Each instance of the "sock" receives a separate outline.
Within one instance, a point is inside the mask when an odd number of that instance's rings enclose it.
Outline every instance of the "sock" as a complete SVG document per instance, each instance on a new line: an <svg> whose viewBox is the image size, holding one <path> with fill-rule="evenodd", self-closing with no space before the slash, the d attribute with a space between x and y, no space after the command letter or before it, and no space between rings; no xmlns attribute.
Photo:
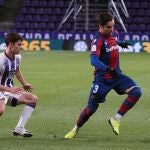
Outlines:
<svg viewBox="0 0 150 150"><path fill-rule="evenodd" d="M123 116L117 113L113 118L118 121L120 121L121 120Z"/></svg>
<svg viewBox="0 0 150 150"><path fill-rule="evenodd" d="M127 111L128 113L128 109L129 111L136 103L139 99L141 97L142 93L141 89L138 87L134 87L130 92L129 90L128 96L124 101L119 110L118 109L118 114L122 115L123 116Z"/></svg>
<svg viewBox="0 0 150 150"><path fill-rule="evenodd" d="M123 116L127 111L128 113L128 109L129 111L135 104L139 99L140 98L136 98L134 97L128 96L123 103L118 111L118 115L119 114Z"/></svg>
<svg viewBox="0 0 150 150"><path fill-rule="evenodd" d="M94 112L87 107L84 109L83 110L80 115L77 121L77 126L79 127L83 126L83 125L89 118Z"/></svg>
<svg viewBox="0 0 150 150"><path fill-rule="evenodd" d="M82 127L84 124L90 117L91 116L95 113L99 106L99 104L95 102L94 101L94 100L89 99L87 107L84 108L81 113L77 121L77 125L78 127Z"/></svg>
<svg viewBox="0 0 150 150"><path fill-rule="evenodd" d="M21 114L20 118L18 122L17 127L23 127L23 129L31 115L34 110L34 108L30 106L26 105L23 109L22 113Z"/></svg>
<svg viewBox="0 0 150 150"><path fill-rule="evenodd" d="M79 128L76 124L72 130L75 131L79 132L78 131L80 127Z"/></svg>

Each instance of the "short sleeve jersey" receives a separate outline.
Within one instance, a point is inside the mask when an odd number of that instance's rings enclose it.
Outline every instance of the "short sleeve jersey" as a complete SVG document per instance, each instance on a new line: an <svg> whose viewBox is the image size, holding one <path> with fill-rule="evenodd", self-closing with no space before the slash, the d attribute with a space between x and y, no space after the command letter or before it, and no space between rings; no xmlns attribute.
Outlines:
<svg viewBox="0 0 150 150"><path fill-rule="evenodd" d="M9 87L13 87L13 78L16 72L19 67L19 64L21 60L21 55L19 54L14 56L16 57L14 59L10 59L5 52L4 52L0 54L0 81L2 85Z"/></svg>

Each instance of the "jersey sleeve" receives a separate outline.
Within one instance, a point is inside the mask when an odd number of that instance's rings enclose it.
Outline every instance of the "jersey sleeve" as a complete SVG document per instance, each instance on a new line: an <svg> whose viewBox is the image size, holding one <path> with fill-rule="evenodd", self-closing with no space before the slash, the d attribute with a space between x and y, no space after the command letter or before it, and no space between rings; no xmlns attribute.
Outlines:
<svg viewBox="0 0 150 150"><path fill-rule="evenodd" d="M94 54L90 56L91 61L91 65L95 66L94 67L104 71L106 71L107 67L107 66L98 59L97 55L94 55Z"/></svg>
<svg viewBox="0 0 150 150"><path fill-rule="evenodd" d="M22 57L19 53L17 56L16 54L16 58L17 64L18 64L16 69L18 70L19 68L19 64L21 63Z"/></svg>
<svg viewBox="0 0 150 150"><path fill-rule="evenodd" d="M118 45L119 45L123 44L121 43L125 41L121 41L119 38L119 34L117 30L113 30L112 35L116 40Z"/></svg>
<svg viewBox="0 0 150 150"><path fill-rule="evenodd" d="M97 39L96 38L92 41L91 48L91 55L94 54L96 54L98 56L102 55L101 54L102 45L103 43L101 38Z"/></svg>
<svg viewBox="0 0 150 150"><path fill-rule="evenodd" d="M22 57L19 53L17 56L17 58L19 62L20 65L22 58Z"/></svg>
<svg viewBox="0 0 150 150"><path fill-rule="evenodd" d="M92 43L91 46L91 54L90 59L91 61L91 65L98 69L100 69L104 71L105 71L107 67L104 63L103 64L99 58L100 57L102 52L101 53L102 50L103 42L102 38L98 38L98 39L95 38Z"/></svg>
<svg viewBox="0 0 150 150"><path fill-rule="evenodd" d="M117 41L119 38L119 34L117 30L113 30L112 35Z"/></svg>
<svg viewBox="0 0 150 150"><path fill-rule="evenodd" d="M0 54L0 75L2 70L3 70L4 58L1 56L4 54Z"/></svg>

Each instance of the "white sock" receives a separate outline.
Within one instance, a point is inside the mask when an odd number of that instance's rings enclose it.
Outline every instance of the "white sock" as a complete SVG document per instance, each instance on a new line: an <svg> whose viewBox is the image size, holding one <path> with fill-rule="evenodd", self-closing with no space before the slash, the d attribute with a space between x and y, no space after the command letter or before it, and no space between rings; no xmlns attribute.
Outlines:
<svg viewBox="0 0 150 150"><path fill-rule="evenodd" d="M123 116L117 113L114 117L115 120L120 121L121 120Z"/></svg>
<svg viewBox="0 0 150 150"><path fill-rule="evenodd" d="M18 127L23 127L23 129L26 124L31 115L34 110L34 108L30 106L25 105L27 106L24 107L19 120L17 126Z"/></svg>
<svg viewBox="0 0 150 150"><path fill-rule="evenodd" d="M76 124L72 130L77 131L78 131L80 127L79 128Z"/></svg>

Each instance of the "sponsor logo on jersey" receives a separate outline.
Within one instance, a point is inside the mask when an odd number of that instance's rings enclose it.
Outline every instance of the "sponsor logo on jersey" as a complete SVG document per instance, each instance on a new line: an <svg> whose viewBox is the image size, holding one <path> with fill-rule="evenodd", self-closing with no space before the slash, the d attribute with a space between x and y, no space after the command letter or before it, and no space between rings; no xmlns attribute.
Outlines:
<svg viewBox="0 0 150 150"><path fill-rule="evenodd" d="M106 52L108 52L118 49L118 45L114 46L113 46L109 48L106 48Z"/></svg>

